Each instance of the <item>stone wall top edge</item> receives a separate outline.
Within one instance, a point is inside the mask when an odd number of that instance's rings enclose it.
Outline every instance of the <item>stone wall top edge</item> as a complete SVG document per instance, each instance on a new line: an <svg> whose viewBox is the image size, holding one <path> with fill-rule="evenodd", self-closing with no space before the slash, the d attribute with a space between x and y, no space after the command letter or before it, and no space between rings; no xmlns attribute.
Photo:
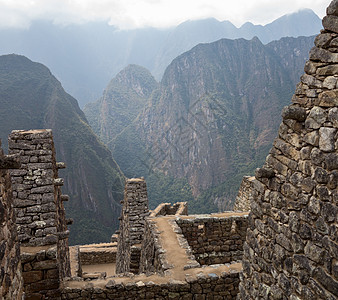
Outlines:
<svg viewBox="0 0 338 300"><path fill-rule="evenodd" d="M144 178L129 178L131 179L126 179L126 183L140 183L145 182Z"/></svg>
<svg viewBox="0 0 338 300"><path fill-rule="evenodd" d="M52 129L32 129L30 130L12 130L11 134L35 134L48 132L52 132Z"/></svg>
<svg viewBox="0 0 338 300"><path fill-rule="evenodd" d="M44 250L48 250L56 247L56 244L51 244L53 245L34 246L20 246L20 250L21 254L25 253L34 254L39 252L40 251Z"/></svg>
<svg viewBox="0 0 338 300"><path fill-rule="evenodd" d="M53 134L51 129L35 129L33 130L13 130L9 135L8 139L11 140L25 140L44 139L48 139L52 138Z"/></svg>
<svg viewBox="0 0 338 300"><path fill-rule="evenodd" d="M69 287L71 288L73 284L78 288L82 289L89 286L96 287L102 287L109 285L111 289L116 285L122 285L130 287L135 286L140 287L142 283L146 285L153 285L161 286L171 284L185 284L203 280L213 279L214 281L216 275L219 278L225 278L229 276L235 276L242 272L242 263L235 262L232 264L219 264L218 267L201 267L188 269L183 280L177 280L174 275L167 276L163 276L159 274L154 274L147 276L143 273L136 275L132 273L126 273L107 277L103 279L81 280L77 277L73 278L68 278L64 283L65 288ZM224 268L228 268L225 271Z"/></svg>
<svg viewBox="0 0 338 300"><path fill-rule="evenodd" d="M213 219L217 220L222 219L239 219L246 218L249 216L249 212L230 212L232 213L220 214L209 214L197 215L179 216L175 216L176 218L176 220L185 220L189 221L200 220L209 220Z"/></svg>

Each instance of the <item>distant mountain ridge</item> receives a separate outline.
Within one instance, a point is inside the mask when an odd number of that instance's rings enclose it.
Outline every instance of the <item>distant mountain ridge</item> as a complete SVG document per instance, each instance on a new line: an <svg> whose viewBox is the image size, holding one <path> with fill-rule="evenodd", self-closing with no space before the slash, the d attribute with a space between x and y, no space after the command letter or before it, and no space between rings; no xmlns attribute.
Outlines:
<svg viewBox="0 0 338 300"><path fill-rule="evenodd" d="M56 150L57 161L64 161L68 167L60 172L60 177L64 178L63 192L70 195L70 201L65 203L68 216L74 219L71 231L70 240L72 244L82 244L90 242L99 242L108 241L111 235L118 228L118 218L120 214L120 202L123 198L124 176L108 150L98 139L88 124L86 117L79 107L77 101L64 91L60 83L43 64L33 62L24 56L12 55L0 56L0 136L4 149L7 149L7 139L10 132L15 129L52 129Z"/></svg>
<svg viewBox="0 0 338 300"><path fill-rule="evenodd" d="M104 92L102 97L97 101L93 103L89 103L84 107L84 111L90 121L90 124L94 131L108 147L113 144L116 137L127 125L133 122L144 106L154 89L158 88L158 84L148 70L140 66L134 65L129 65L115 76L110 82Z"/></svg>
<svg viewBox="0 0 338 300"><path fill-rule="evenodd" d="M230 202L242 176L252 172L264 159L273 139L275 130L280 122L279 113L282 107L288 103L299 77L303 72L302 67L313 44L314 37L301 37L297 38L284 38L264 46L257 37L249 41L244 39L230 40L224 39L208 44L201 44L174 59L165 72L159 88L154 90L150 98L137 118L131 123L125 123L125 128L114 138L114 142L109 146L116 160L127 177L136 176L147 176L149 189L155 189L157 193L151 201L157 203L161 201L155 197L166 197L166 189L172 189L167 185L158 186L154 178L160 174L172 178L183 180L180 184L175 184L185 191L184 197L191 200L195 198L192 206L194 212L205 212L218 202L224 207L231 208ZM110 118L97 115L96 119L103 123ZM90 124L92 124L92 115L87 114ZM96 102L100 108L102 112L102 102ZM198 207L193 205L198 202Z"/></svg>
<svg viewBox="0 0 338 300"><path fill-rule="evenodd" d="M122 31L103 23L95 23L62 27L46 22L35 22L28 30L0 29L0 37L1 41L0 54L16 53L24 55L47 65L62 83L65 89L79 100L81 106L88 102L93 102L99 98L106 84L121 70L130 64L138 64L148 69L158 81L166 68L174 58L200 43L206 43L213 42L222 38L241 38L252 39L255 35L264 43L279 39L284 36L315 35L321 28L321 20L310 10L302 10L292 14L284 16L269 24L263 26L247 23L239 28L227 21L222 22L212 19L185 22L174 28L164 29L158 29L150 28L126 31Z"/></svg>

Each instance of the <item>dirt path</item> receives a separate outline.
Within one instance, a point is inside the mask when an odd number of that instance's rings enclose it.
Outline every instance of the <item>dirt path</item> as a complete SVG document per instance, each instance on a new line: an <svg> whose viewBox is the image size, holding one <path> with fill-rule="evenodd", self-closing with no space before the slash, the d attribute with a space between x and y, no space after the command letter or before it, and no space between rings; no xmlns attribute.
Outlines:
<svg viewBox="0 0 338 300"><path fill-rule="evenodd" d="M176 233L173 230L172 225L168 221L174 217L162 217L156 218L154 220L160 233L160 242L162 246L166 251L166 259L168 263L175 267L169 271L174 275L172 277L178 280L185 280L185 275L183 271L183 267L188 263L188 258L186 252L186 250L181 247L178 242Z"/></svg>

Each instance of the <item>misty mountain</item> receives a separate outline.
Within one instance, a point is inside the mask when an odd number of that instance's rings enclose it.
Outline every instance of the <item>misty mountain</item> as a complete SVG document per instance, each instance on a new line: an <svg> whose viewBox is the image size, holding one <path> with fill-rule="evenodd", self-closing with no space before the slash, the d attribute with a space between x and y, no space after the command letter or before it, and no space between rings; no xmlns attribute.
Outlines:
<svg viewBox="0 0 338 300"><path fill-rule="evenodd" d="M129 65L115 76L116 77L111 80L104 92L102 97L97 101L93 103L89 103L84 107L84 111L94 131L107 146L113 144L116 136L122 132L128 125L132 123L139 113L140 113L151 94L158 86L158 84L149 71L142 67L135 65Z"/></svg>
<svg viewBox="0 0 338 300"><path fill-rule="evenodd" d="M200 43L208 43L224 38L245 38L250 39L256 36L264 43L279 39L284 36L314 35L321 29L321 20L310 10L302 10L296 13L284 16L271 23L264 26L247 23L239 28L227 21L222 22L212 19L185 22L174 28L164 29L149 28L124 31L103 23L89 23L81 25L71 25L63 27L47 22L42 21L34 22L29 29L0 29L0 35L1 43L0 54L16 53L27 56L48 66L61 82L67 92L75 96L79 101L81 106L88 102L92 102L99 98L107 82L121 70L129 64L136 64L145 67L159 80L162 76L165 69L174 58Z"/></svg>
<svg viewBox="0 0 338 300"><path fill-rule="evenodd" d="M64 178L63 192L70 195L70 201L65 203L67 215L75 220L71 228L70 242L74 244L104 241L109 241L111 235L118 226L118 217L120 213L120 200L123 199L124 176L113 159L110 152L98 139L88 124L85 115L80 109L76 100L64 91L60 83L44 65L33 62L25 57L16 55L0 56L0 136L4 149L7 149L7 139L10 132L15 129L22 129L26 130L48 128L52 129L56 150L57 161L65 161L67 169L60 171L60 176Z"/></svg>
<svg viewBox="0 0 338 300"><path fill-rule="evenodd" d="M244 39L230 40L224 39L208 44L201 44L173 60L166 70L158 89L154 90L141 112L133 122L125 123L124 128L118 136L113 136L113 142L108 145L119 165L127 177L145 176L148 182L151 206L168 198L168 193L190 201L193 212L206 212L220 207L230 209L232 200L243 175L251 174L257 166L261 165L273 140L276 130L280 122L280 110L288 103L303 70L303 66L315 37L300 37L298 38L285 38L267 45L262 44L257 37L249 41ZM99 114L94 118L100 122L100 127L107 127L108 116ZM98 101L93 106L98 105L97 111L103 111L102 102ZM87 116L91 124L94 115ZM104 94L109 94L109 86Z"/></svg>

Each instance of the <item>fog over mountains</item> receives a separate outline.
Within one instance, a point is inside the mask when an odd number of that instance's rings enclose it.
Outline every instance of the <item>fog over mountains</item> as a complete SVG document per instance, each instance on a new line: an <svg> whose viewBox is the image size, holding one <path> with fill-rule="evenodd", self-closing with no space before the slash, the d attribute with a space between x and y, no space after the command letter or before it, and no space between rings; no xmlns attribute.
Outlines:
<svg viewBox="0 0 338 300"><path fill-rule="evenodd" d="M98 241L109 240L111 234L118 226L118 217L120 213L120 202L123 198L124 176L113 159L110 152L98 139L88 124L85 116L79 107L76 99L65 92L60 83L44 65L32 61L25 57L16 55L5 55L0 57L0 136L3 145L3 149L7 149L7 139L10 132L15 129L41 129L45 128L52 129L56 150L56 160L66 162L67 168L59 173L64 179L63 192L70 195L70 201L66 203L67 215L75 220L71 229L72 233L70 239L72 243L87 243L91 241Z"/></svg>
<svg viewBox="0 0 338 300"><path fill-rule="evenodd" d="M288 103L301 74L316 33L322 28L319 18L310 10L301 10L262 27L248 23L239 28L226 21L222 22L212 19L185 22L174 28L162 30L152 28L127 31L121 31L102 23L96 23L63 27L44 22L36 22L27 30L0 30L1 46L0 57L0 136L6 149L7 134L13 129L53 128L57 159L66 162L67 168L61 176L65 179L65 192L70 194L71 199L66 207L68 216L75 219L71 231L71 243L106 242L117 227L125 177L146 176L151 208L161 202L189 201L189 212L207 213L219 209L230 209L242 176L251 174L256 167L262 164L280 121L280 109ZM8 54L13 52L27 56Z"/></svg>
<svg viewBox="0 0 338 300"><path fill-rule="evenodd" d="M263 161L272 142L275 131L281 121L279 115L282 107L288 104L293 91L303 71L302 67L313 44L314 37L283 38L265 45L256 37L251 40L239 39L224 39L211 43L198 45L174 59L166 69L159 87L148 71L142 67L131 65L124 69L112 80L99 100L85 106L84 111L93 129L107 145L126 177L145 176L150 190L150 204L152 208L170 193L172 199L191 201L188 207L194 207L194 212L205 213L205 208L217 210L217 205L230 208L242 176L252 173ZM158 183L158 179L164 176L170 184Z"/></svg>
<svg viewBox="0 0 338 300"><path fill-rule="evenodd" d="M321 28L321 22L318 16L311 10L302 10L293 14L284 16L265 26L246 23L239 28L227 21L221 22L215 19L210 19L195 21L187 21L174 28L162 29L151 28L122 31L103 23L91 23L62 27L43 21L33 23L28 30L14 29L0 29L0 35L1 45L0 54L16 53L24 55L35 61L41 62L50 68L52 72L61 82L66 91L77 99L81 107L87 102L91 102L99 98L108 82L121 70L129 64L137 64L147 68L159 82L165 69L174 58L198 44L212 42L222 38L243 38L250 39L256 36L265 44L273 40L277 40L285 36L296 37L302 35L307 36L317 34Z"/></svg>

